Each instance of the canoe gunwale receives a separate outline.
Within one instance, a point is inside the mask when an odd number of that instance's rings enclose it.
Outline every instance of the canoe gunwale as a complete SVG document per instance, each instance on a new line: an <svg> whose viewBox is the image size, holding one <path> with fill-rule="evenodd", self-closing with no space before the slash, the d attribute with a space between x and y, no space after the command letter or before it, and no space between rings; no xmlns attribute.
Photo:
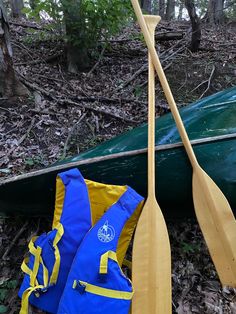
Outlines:
<svg viewBox="0 0 236 314"><path fill-rule="evenodd" d="M52 172L57 172L82 165L87 164L91 164L95 163L123 157L128 157L147 153L147 147L142 149L134 150L112 154L84 159L72 162L64 163L59 165L51 166L47 168L15 176L5 180L0 181L0 186L17 181L18 181L33 177L38 176ZM218 141L228 140L236 138L236 133L230 133L232 134L218 135L220 136L207 137L190 141L193 146L210 143ZM183 142L177 142L170 144L163 144L155 146L155 151L162 151L174 149L183 147Z"/></svg>

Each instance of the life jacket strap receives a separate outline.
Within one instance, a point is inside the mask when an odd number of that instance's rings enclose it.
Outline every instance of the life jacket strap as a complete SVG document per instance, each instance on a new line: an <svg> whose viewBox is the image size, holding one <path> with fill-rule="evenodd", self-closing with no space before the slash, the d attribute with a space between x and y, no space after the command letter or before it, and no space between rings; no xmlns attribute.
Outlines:
<svg viewBox="0 0 236 314"><path fill-rule="evenodd" d="M44 288L44 286L42 285L38 285L34 287L31 287L25 290L22 296L21 308L19 314L28 314L28 310L29 300L30 295L34 292L38 292L36 291ZM37 294L36 295L37 297Z"/></svg>
<svg viewBox="0 0 236 314"><path fill-rule="evenodd" d="M85 292L86 292L102 296L110 298L127 300L131 300L133 296L134 292L135 291L129 292L125 291L115 290L104 288L90 284L86 282L78 280L74 280L73 287L73 289L79 290L79 291L81 294Z"/></svg>
<svg viewBox="0 0 236 314"><path fill-rule="evenodd" d="M33 271L28 267L29 257L26 257L23 261L21 266L21 270L25 273L29 275L30 278L32 278L32 275ZM44 286L47 286L48 284L48 271L44 264L41 255L40 258L40 264L42 265L43 269L43 274ZM35 279L35 283L31 286L35 286L39 285L39 284L36 277Z"/></svg>
<svg viewBox="0 0 236 314"><path fill-rule="evenodd" d="M53 244L54 251L55 261L50 279L49 278L49 273L47 268L44 264L41 254L43 249L39 246L35 247L34 242L36 241L37 237L32 238L29 244L29 251L34 257L34 262L33 269L28 268L29 257L25 258L21 266L23 272L29 275L30 279L30 287L23 292L22 298L21 309L20 314L28 314L28 307L29 299L30 295L34 292L35 296L38 297L40 296L40 292L46 292L49 287L56 284L59 272L61 259L60 252L57 245L64 233L64 229L62 224L58 224L57 228L55 228L57 231L54 239L52 244ZM43 285L39 285L37 280L37 276L40 265L42 266L43 270Z"/></svg>
<svg viewBox="0 0 236 314"><path fill-rule="evenodd" d="M61 258L59 250L57 245L60 240L62 237L64 233L64 229L62 224L60 223L59 223L57 228L57 232L53 242L53 246L55 250L54 252L55 256L55 262L52 273L50 279L50 284L55 284L57 281L58 276L59 272Z"/></svg>
<svg viewBox="0 0 236 314"><path fill-rule="evenodd" d="M111 259L118 263L117 258L116 252L112 251L108 251L102 255L100 259L100 263L99 274L107 274L108 272L108 259Z"/></svg>
<svg viewBox="0 0 236 314"><path fill-rule="evenodd" d="M83 294L85 292L93 293L94 294L117 299L131 300L133 295L133 292L122 291L118 290L114 290L105 288L90 284L86 282L78 280L74 280L73 285L73 289L75 289L80 292L79 293ZM99 282L105 282L108 272L108 260L110 259L116 262L122 273L123 273L122 270L119 265L116 252L110 250L101 255L100 260L99 272L100 278ZM130 283L132 285L131 280Z"/></svg>

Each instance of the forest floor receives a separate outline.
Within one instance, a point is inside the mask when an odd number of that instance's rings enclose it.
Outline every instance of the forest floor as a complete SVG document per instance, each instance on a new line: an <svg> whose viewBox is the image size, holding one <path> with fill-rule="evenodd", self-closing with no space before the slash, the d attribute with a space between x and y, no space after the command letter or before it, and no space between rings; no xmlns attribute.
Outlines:
<svg viewBox="0 0 236 314"><path fill-rule="evenodd" d="M118 36L112 40L107 48L101 51L98 63L94 63L91 71L86 73L72 74L67 72L64 44L52 31L45 30L44 25L30 24L26 21L14 21L10 24L14 56L14 65L20 79L30 90L29 98L0 99L0 180L30 171L43 168L66 157L72 156L147 121L147 51L141 38L138 27L128 27ZM158 48L162 63L177 103L182 106L226 88L236 86L236 30L228 27L219 27L214 29L204 25L201 48L197 53L191 53L187 47L191 35L188 22L161 22L157 32L157 39L168 32L177 32L184 35L179 40L160 40ZM173 306L173 313L236 313L236 291L229 288L222 289L198 226L194 221L184 221L176 223L169 222L168 227L170 235L172 252ZM50 230L51 218L37 218L13 217L0 219L0 303L0 313L19 313L20 302L17 293L23 276L19 267L27 250L27 244L32 236ZM158 83L156 83L156 115L160 116L168 112L168 106Z"/></svg>

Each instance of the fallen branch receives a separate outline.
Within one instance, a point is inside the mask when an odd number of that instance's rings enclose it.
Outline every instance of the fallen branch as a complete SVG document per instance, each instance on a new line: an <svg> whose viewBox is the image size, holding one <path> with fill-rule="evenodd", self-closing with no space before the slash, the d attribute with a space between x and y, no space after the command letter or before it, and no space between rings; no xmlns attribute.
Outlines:
<svg viewBox="0 0 236 314"><path fill-rule="evenodd" d="M86 117L87 113L84 113L79 119L73 126L70 132L69 133L64 145L63 151L61 159L64 159L66 157L67 149L69 142L76 128L82 120Z"/></svg>
<svg viewBox="0 0 236 314"><path fill-rule="evenodd" d="M112 92L115 93L126 87L128 85L133 81L140 75L148 70L148 63L146 63L140 67L138 71L137 71L127 80L119 86ZM179 48L175 51L169 55L166 56L161 62L163 63L167 61L172 58L178 53L185 49L185 44ZM167 65L166 66L164 70L165 70L170 67L171 63ZM146 85L146 81L142 84L145 85ZM172 48L173 50L173 47Z"/></svg>
<svg viewBox="0 0 236 314"><path fill-rule="evenodd" d="M8 256L8 255L12 249L14 245L15 245L17 241L20 237L21 235L26 229L28 225L28 221L26 222L25 222L21 229L19 231L15 236L14 239L13 239L5 252L2 257L2 260L6 260Z"/></svg>
<svg viewBox="0 0 236 314"><path fill-rule="evenodd" d="M126 122L131 123L133 123L136 124L140 122L138 121L124 117L121 116L111 112L103 110L96 108L91 108L91 107L84 104L80 104L76 102L66 99L53 99L56 100L62 104L68 104L76 106L80 106L78 107L85 109L106 115L111 116L113 118L119 119Z"/></svg>
<svg viewBox="0 0 236 314"><path fill-rule="evenodd" d="M88 96L84 97L76 97L77 102L78 101L93 102L109 103L117 104L118 103L135 103L139 105L146 105L146 102L141 101L131 98L111 98L100 96Z"/></svg>
<svg viewBox="0 0 236 314"><path fill-rule="evenodd" d="M141 88L147 85L148 84L148 80L145 80L145 81L137 87ZM165 71L171 66L173 62L172 62L168 64L162 69ZM158 76L159 75L155 74L155 78L158 78Z"/></svg>
<svg viewBox="0 0 236 314"><path fill-rule="evenodd" d="M183 38L184 34L183 32L177 32L171 31L169 32L162 32L156 33L156 35L155 36L158 41L164 41L175 40L179 40Z"/></svg>
<svg viewBox="0 0 236 314"><path fill-rule="evenodd" d="M25 62L15 63L14 62L14 66L18 66L27 65L34 65L40 63L49 63L56 60L57 59L62 56L62 53L57 53L57 54L50 56L45 59L39 59Z"/></svg>
<svg viewBox="0 0 236 314"><path fill-rule="evenodd" d="M29 82L28 82L21 74L20 79L25 85L34 90L38 90L40 92L44 95L50 98L56 102L56 103L68 105L72 105L77 106L83 109L87 109L87 110L96 112L101 113L101 114L110 116L114 118L119 119L126 122L130 123L134 123L136 124L140 122L138 121L117 115L117 114L107 111L96 108L93 108L87 105L78 103L74 101L67 99L58 98L51 95L51 93L50 93L36 85Z"/></svg>
<svg viewBox="0 0 236 314"><path fill-rule="evenodd" d="M33 118L29 127L26 132L19 140L17 144L19 148L19 145L26 139L29 134L31 130L34 125L35 121L35 118ZM15 150L17 149L13 146L8 152L7 154L8 156L12 154L11 153Z"/></svg>
<svg viewBox="0 0 236 314"><path fill-rule="evenodd" d="M146 63L140 67L138 71L137 71L127 80L119 86L112 92L115 93L126 87L128 85L133 81L141 74L146 71L147 71L148 67L148 63Z"/></svg>
<svg viewBox="0 0 236 314"><path fill-rule="evenodd" d="M43 28L33 24L28 24L17 22L10 21L9 24L16 26L19 26L25 28L30 28L38 30L43 30L45 29L46 31L46 28Z"/></svg>
<svg viewBox="0 0 236 314"><path fill-rule="evenodd" d="M202 94L199 98L200 99L204 96L207 91L209 90L211 82L215 69L215 65L214 64L210 75L210 76L208 80L208 84L207 88Z"/></svg>
<svg viewBox="0 0 236 314"><path fill-rule="evenodd" d="M61 116L65 114L61 113L58 113L51 111L46 110L34 109L30 109L27 111L33 112L38 114L42 114L40 115L44 114L48 115Z"/></svg>
<svg viewBox="0 0 236 314"><path fill-rule="evenodd" d="M100 63L104 55L104 53L106 49L106 45L105 44L102 50L98 60L91 70L89 72L87 75L89 77L94 71Z"/></svg>

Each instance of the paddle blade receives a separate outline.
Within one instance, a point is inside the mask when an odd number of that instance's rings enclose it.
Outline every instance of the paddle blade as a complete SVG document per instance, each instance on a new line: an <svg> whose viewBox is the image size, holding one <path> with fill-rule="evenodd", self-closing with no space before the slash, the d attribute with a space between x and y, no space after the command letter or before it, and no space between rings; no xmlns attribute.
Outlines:
<svg viewBox="0 0 236 314"><path fill-rule="evenodd" d="M193 197L195 210L198 221L207 245L221 282L223 286L227 286L236 287L236 221L226 197L224 195L215 183L200 167L196 167L193 172Z"/></svg>
<svg viewBox="0 0 236 314"><path fill-rule="evenodd" d="M152 314L163 313L167 314L171 313L171 256L169 238L163 215L155 199L146 202L137 226L134 239L132 265L132 279L135 291L132 303L132 314L138 314L143 313Z"/></svg>

